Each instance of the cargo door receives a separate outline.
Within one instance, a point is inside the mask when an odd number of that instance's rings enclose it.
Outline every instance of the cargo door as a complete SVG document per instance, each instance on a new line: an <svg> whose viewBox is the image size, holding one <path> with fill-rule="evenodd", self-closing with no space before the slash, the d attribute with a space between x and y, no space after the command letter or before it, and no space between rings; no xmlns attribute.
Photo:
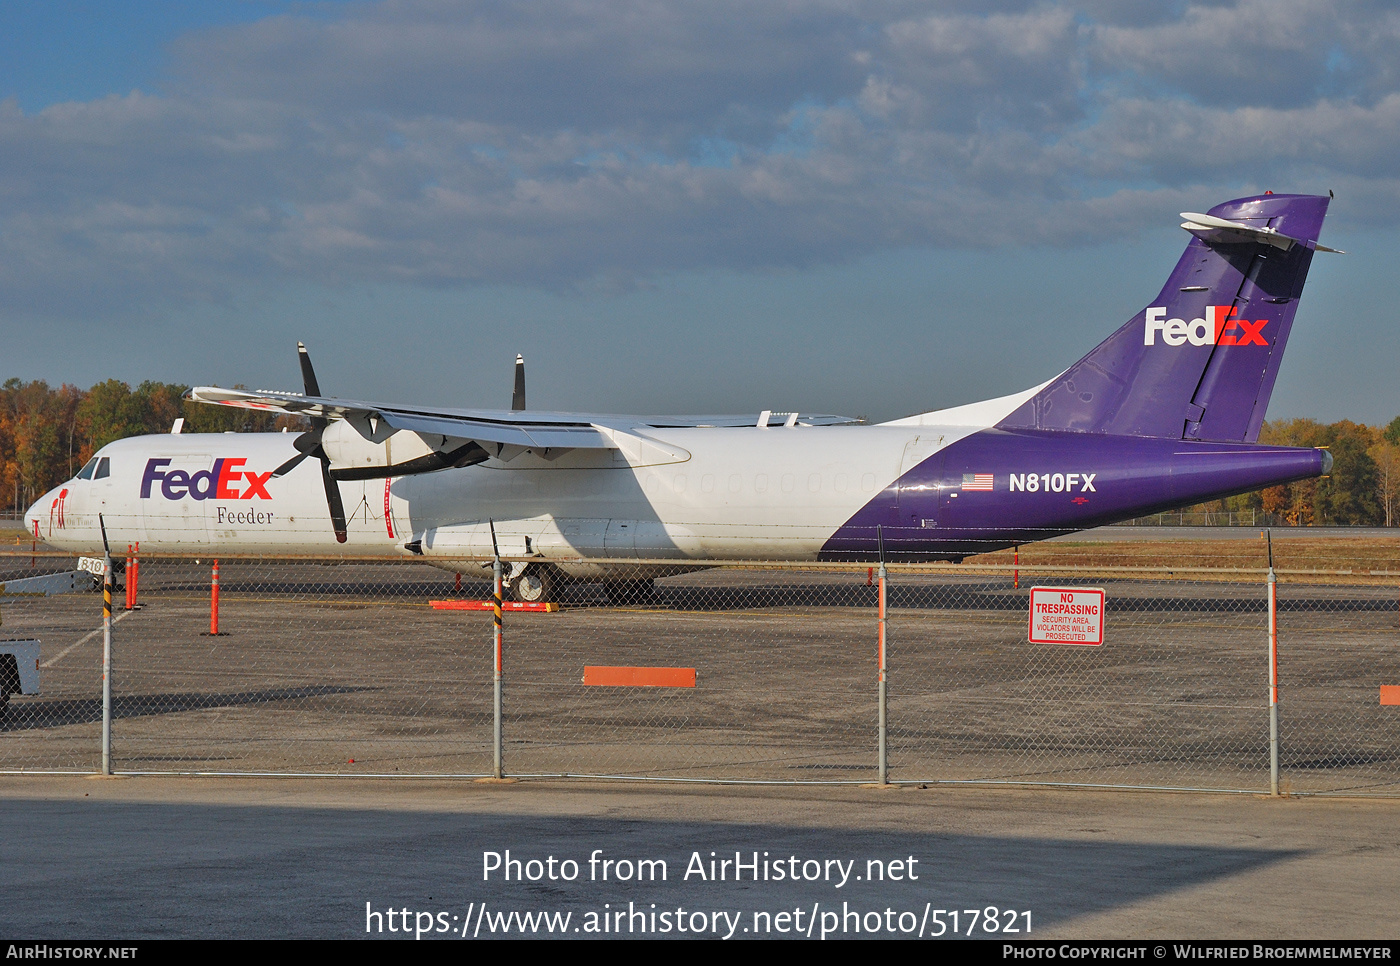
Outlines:
<svg viewBox="0 0 1400 966"><path fill-rule="evenodd" d="M945 497L942 484L944 458L942 452L944 435L919 435L907 442L902 457L896 497L897 516L901 528L932 529L938 526Z"/></svg>

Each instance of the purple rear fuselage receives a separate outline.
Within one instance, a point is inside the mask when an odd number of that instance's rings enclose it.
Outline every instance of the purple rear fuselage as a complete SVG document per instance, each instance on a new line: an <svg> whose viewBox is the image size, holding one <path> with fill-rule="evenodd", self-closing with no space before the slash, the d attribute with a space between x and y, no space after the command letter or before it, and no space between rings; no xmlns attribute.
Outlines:
<svg viewBox="0 0 1400 966"><path fill-rule="evenodd" d="M955 442L915 467L856 513L823 547L824 559L875 559L883 539L886 559L955 559L1186 505L1320 475L1328 470L1331 458L1323 450L1052 431L988 429Z"/></svg>

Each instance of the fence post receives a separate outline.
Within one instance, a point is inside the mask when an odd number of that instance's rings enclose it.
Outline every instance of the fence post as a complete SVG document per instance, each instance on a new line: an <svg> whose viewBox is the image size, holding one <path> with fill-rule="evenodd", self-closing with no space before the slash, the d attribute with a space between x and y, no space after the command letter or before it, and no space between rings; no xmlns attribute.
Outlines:
<svg viewBox="0 0 1400 966"><path fill-rule="evenodd" d="M1279 793L1278 692L1277 617L1276 577L1271 559L1267 579L1268 597L1269 674L1270 678L1269 695L1270 762L1270 795L1277 797Z"/></svg>
<svg viewBox="0 0 1400 966"><path fill-rule="evenodd" d="M111 668L113 564L109 550L104 555L103 610L102 731L101 739L102 775L111 775Z"/></svg>
<svg viewBox="0 0 1400 966"><path fill-rule="evenodd" d="M493 705L494 729L494 778L503 779L502 756L502 618L503 578L502 565L498 552L493 554L494 600L494 631L493 635L494 653L494 682Z"/></svg>
<svg viewBox="0 0 1400 966"><path fill-rule="evenodd" d="M886 658L887 628L887 572L884 556L882 528L877 525L877 539L880 559L878 574L878 660L879 667L878 680L878 780L881 785L888 784L887 737L887 662Z"/></svg>
<svg viewBox="0 0 1400 966"><path fill-rule="evenodd" d="M219 627L219 589L220 585L219 570L219 561L215 558L212 562L211 585L211 604L209 636L220 636Z"/></svg>

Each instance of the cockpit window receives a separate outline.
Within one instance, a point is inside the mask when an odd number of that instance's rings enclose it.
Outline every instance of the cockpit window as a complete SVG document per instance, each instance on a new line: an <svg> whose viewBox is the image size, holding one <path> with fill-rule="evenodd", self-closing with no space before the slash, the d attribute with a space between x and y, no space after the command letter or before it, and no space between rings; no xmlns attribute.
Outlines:
<svg viewBox="0 0 1400 966"><path fill-rule="evenodd" d="M98 457L94 457L83 467L77 476L77 479L88 480L92 479L95 470L100 461Z"/></svg>
<svg viewBox="0 0 1400 966"><path fill-rule="evenodd" d="M93 479L102 479L110 476L110 459L107 457L101 457L93 475Z"/></svg>

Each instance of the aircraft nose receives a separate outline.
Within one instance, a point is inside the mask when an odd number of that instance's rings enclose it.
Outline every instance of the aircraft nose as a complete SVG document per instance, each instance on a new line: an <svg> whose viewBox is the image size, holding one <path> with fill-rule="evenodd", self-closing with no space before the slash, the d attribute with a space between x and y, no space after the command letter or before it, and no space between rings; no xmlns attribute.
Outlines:
<svg viewBox="0 0 1400 966"><path fill-rule="evenodd" d="M29 534L34 534L37 527L41 527L47 507L51 504L56 495L56 491L52 489L39 498L26 512L24 516L24 522L26 530Z"/></svg>
<svg viewBox="0 0 1400 966"><path fill-rule="evenodd" d="M1322 456L1321 475L1325 476L1330 474L1334 464L1334 456L1327 450L1321 450Z"/></svg>

